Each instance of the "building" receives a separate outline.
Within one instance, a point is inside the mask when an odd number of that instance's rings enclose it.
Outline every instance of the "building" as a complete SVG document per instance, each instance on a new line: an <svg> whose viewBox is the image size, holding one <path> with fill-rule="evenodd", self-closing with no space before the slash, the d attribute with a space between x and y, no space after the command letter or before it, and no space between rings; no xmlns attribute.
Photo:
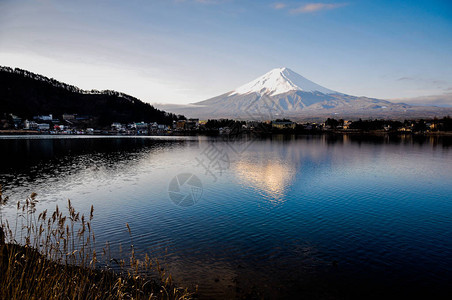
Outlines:
<svg viewBox="0 0 452 300"><path fill-rule="evenodd" d="M50 130L50 125L46 123L40 123L42 124L37 124L37 129L41 131L45 131Z"/></svg>
<svg viewBox="0 0 452 300"><path fill-rule="evenodd" d="M410 132L412 131L411 127L405 126L406 127L402 127L398 129L398 131L403 132Z"/></svg>
<svg viewBox="0 0 452 300"><path fill-rule="evenodd" d="M180 120L176 122L176 129L183 130L185 129L186 121L184 120Z"/></svg>
<svg viewBox="0 0 452 300"><path fill-rule="evenodd" d="M59 131L63 131L68 129L67 126L63 125L54 125L53 129Z"/></svg>
<svg viewBox="0 0 452 300"><path fill-rule="evenodd" d="M76 117L76 115L74 114L63 114L62 116L63 120L74 120Z"/></svg>
<svg viewBox="0 0 452 300"><path fill-rule="evenodd" d="M134 123L134 128L136 129L136 133L139 134L148 134L149 125L147 123L143 122L138 122L140 123Z"/></svg>
<svg viewBox="0 0 452 300"><path fill-rule="evenodd" d="M281 129L295 129L296 125L296 123L291 121L273 121L272 124L272 128Z"/></svg>
<svg viewBox="0 0 452 300"><path fill-rule="evenodd" d="M159 126L161 126L156 122L152 123L150 123L149 126L150 131L155 133L156 132L159 130Z"/></svg>
<svg viewBox="0 0 452 300"><path fill-rule="evenodd" d="M114 122L113 124L112 122L111 129L115 131L120 131L124 129L124 126L120 123Z"/></svg>
<svg viewBox="0 0 452 300"><path fill-rule="evenodd" d="M198 129L199 125L199 119L188 119L188 120L185 125L186 129L191 130Z"/></svg>
<svg viewBox="0 0 452 300"><path fill-rule="evenodd" d="M24 125L24 129L31 130L37 130L38 128L38 124L36 122L32 121L25 120Z"/></svg>
<svg viewBox="0 0 452 300"><path fill-rule="evenodd" d="M343 129L349 129L351 124L352 124L352 121L346 120L344 120L343 127Z"/></svg>
<svg viewBox="0 0 452 300"><path fill-rule="evenodd" d="M34 116L33 119L43 121L52 121L53 119L53 115L51 114L47 115L44 115Z"/></svg>
<svg viewBox="0 0 452 300"><path fill-rule="evenodd" d="M22 119L17 116L13 114L10 114L10 116L13 122L15 128L18 128L22 126Z"/></svg>

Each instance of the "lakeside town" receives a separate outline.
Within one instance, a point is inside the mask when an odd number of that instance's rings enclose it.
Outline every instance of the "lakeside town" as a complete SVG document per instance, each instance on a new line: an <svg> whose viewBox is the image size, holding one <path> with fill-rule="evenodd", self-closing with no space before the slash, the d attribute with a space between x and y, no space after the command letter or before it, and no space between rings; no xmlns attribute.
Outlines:
<svg viewBox="0 0 452 300"><path fill-rule="evenodd" d="M399 120L349 120L328 118L323 122L295 122L288 119L279 119L264 121L243 121L227 119L211 120L201 120L193 118L188 119L183 116L178 116L180 120L175 120L170 124L160 124L156 122L133 122L127 123L113 122L110 127L96 128L90 127L93 122L93 117L88 115L64 114L60 116L48 115L37 115L30 120L22 118L13 114L8 114L0 117L0 134L37 134L70 135L138 135L144 136L151 135L186 135L198 134L219 135L256 132L257 133L306 133L311 134L331 132L342 133L364 132L402 134L447 134L452 133L452 120L450 116L440 118L397 121Z"/></svg>

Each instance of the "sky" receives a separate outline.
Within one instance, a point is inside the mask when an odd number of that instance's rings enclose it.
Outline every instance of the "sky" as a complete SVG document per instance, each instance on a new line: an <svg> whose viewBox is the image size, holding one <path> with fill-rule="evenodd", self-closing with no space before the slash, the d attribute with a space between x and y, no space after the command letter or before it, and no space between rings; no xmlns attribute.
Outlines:
<svg viewBox="0 0 452 300"><path fill-rule="evenodd" d="M452 1L404 1L368 0L323 1L208 0L0 0L0 65L25 69L86 89L111 89L127 93L150 103L173 103L182 104L196 102L231 91L275 68L286 67L323 86L346 94L384 99L395 99L419 104L426 102L441 105L452 105Z"/></svg>

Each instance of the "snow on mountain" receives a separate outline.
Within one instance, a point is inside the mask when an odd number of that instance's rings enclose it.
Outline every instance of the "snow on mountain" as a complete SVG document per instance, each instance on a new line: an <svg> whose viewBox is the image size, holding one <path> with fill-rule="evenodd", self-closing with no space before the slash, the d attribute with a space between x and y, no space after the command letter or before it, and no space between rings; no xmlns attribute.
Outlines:
<svg viewBox="0 0 452 300"><path fill-rule="evenodd" d="M424 107L413 106L401 103L394 103L383 100L364 97L358 97L344 94L323 87L309 80L287 68L274 69L260 77L232 91L210 99L186 105L154 104L160 109L193 118L210 119L228 118L250 120L271 120L277 118L289 118L293 120L313 120L324 119L328 117L357 119L362 118L425 118L437 116L441 117L448 114L452 114L452 108Z"/></svg>
<svg viewBox="0 0 452 300"><path fill-rule="evenodd" d="M309 80L287 68L277 68L250 82L234 90L230 95L230 96L238 94L243 95L253 93L265 94L270 96L274 96L292 91L319 92L326 94L333 94L337 92L323 87Z"/></svg>

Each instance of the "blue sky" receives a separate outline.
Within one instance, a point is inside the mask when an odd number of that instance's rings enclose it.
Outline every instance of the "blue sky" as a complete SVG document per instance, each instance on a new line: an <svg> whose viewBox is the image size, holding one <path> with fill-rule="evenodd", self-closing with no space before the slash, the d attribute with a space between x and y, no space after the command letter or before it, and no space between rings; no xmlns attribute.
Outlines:
<svg viewBox="0 0 452 300"><path fill-rule="evenodd" d="M87 89L114 89L128 93L148 102L173 103L188 103L206 99L229 91L277 67L288 67L320 85L345 93L387 99L411 98L438 94L445 102L452 98L452 1L346 1L186 0L104 0L100 1L74 0L0 0L0 65L24 68Z"/></svg>

